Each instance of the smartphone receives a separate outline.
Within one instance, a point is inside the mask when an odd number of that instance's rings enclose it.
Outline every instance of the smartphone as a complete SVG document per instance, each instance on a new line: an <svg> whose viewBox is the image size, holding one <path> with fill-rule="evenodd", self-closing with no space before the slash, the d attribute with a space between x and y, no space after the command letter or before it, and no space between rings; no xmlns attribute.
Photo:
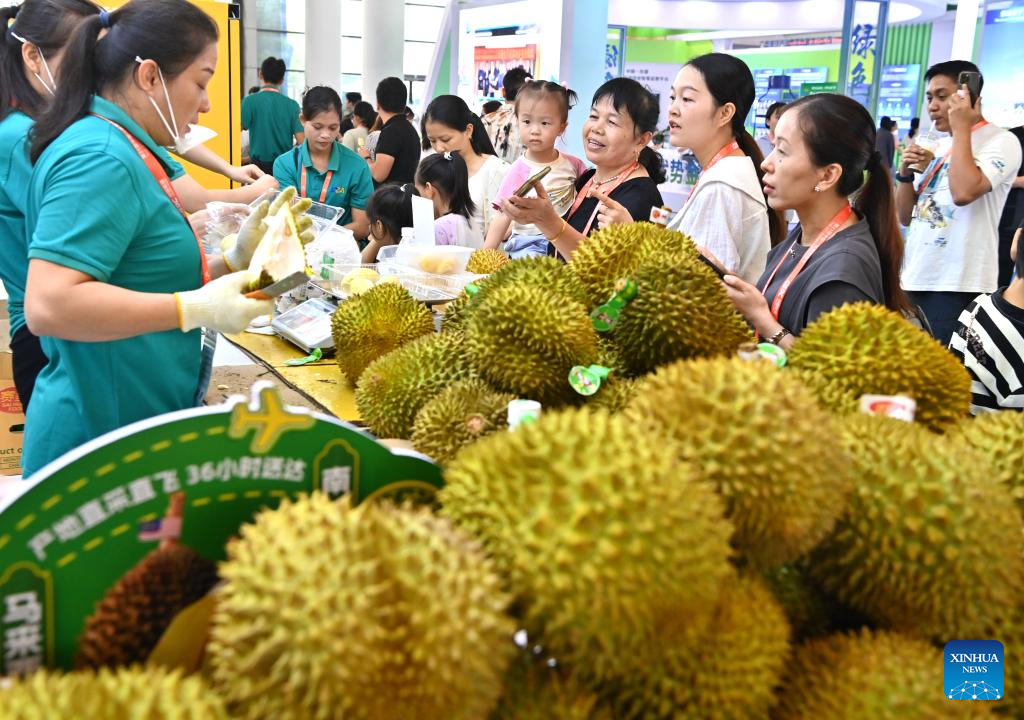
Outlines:
<svg viewBox="0 0 1024 720"><path fill-rule="evenodd" d="M960 73L958 79L958 86L962 86L967 85L969 90L972 107L976 105L981 91L981 74L977 72L966 71Z"/></svg>
<svg viewBox="0 0 1024 720"><path fill-rule="evenodd" d="M551 170L551 166L546 166L529 178L515 191L514 195L518 197L524 197L529 190L533 187L534 183L544 178Z"/></svg>
<svg viewBox="0 0 1024 720"><path fill-rule="evenodd" d="M702 254L698 254L698 258L715 272L719 279L724 279L726 273L723 271L714 263Z"/></svg>

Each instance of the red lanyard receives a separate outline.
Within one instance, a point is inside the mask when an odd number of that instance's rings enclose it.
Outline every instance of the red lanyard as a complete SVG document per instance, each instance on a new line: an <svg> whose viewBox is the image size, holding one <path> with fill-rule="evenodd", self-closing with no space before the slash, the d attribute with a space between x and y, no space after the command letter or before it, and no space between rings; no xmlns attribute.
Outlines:
<svg viewBox="0 0 1024 720"><path fill-rule="evenodd" d="M939 163L936 164L931 171L925 178L920 185L916 193L919 196L926 189L937 174L947 162L952 153L952 146ZM990 123L986 120L982 120L975 124L971 129L971 134Z"/></svg>
<svg viewBox="0 0 1024 720"><path fill-rule="evenodd" d="M183 218L195 237L199 250L203 284L210 282L211 278L203 245L199 236L189 221L188 215L166 172L153 153L126 129L115 121L98 114L91 113L95 116L109 123L122 132L131 144L165 194Z"/></svg>
<svg viewBox="0 0 1024 720"><path fill-rule="evenodd" d="M740 146L736 140L734 140L722 148L710 161L707 166L703 168L701 173L691 190L684 207L688 206L695 196L700 181L709 170L722 159L739 150Z"/></svg>
<svg viewBox="0 0 1024 720"><path fill-rule="evenodd" d="M571 218L588 195L590 189L593 184L597 174L595 169L595 172L580 191L566 216L567 220ZM610 188L603 191L605 195L609 195L617 189L639 166L639 162L636 161L621 172L612 182ZM595 219L601 203L597 203L591 216L581 233L585 237L586 237Z"/></svg>
<svg viewBox="0 0 1024 720"><path fill-rule="evenodd" d="M300 198L307 198L307 169L305 165L302 166L300 178ZM333 176L333 171L328 171L325 179L322 188L319 198L319 203L325 203L329 185Z"/></svg>
<svg viewBox="0 0 1024 720"><path fill-rule="evenodd" d="M848 204L835 215L818 236L801 258L797 265L781 285L771 304L771 313L775 320L778 321L781 305L791 285L816 251L836 234L844 223L849 219L853 212L853 208ZM776 275L786 260L786 255L790 253L799 241L795 239L788 252L783 254L782 258L772 272L761 291L762 294L766 293Z"/></svg>

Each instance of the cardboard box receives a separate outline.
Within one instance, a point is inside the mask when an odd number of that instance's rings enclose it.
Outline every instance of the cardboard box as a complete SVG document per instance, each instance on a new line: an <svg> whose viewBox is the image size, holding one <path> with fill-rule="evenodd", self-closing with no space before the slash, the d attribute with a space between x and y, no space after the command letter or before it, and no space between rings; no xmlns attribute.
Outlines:
<svg viewBox="0 0 1024 720"><path fill-rule="evenodd" d="M12 356L10 352L0 352L0 475L20 475L22 471L21 461L23 449L23 440L25 416L13 381Z"/></svg>
<svg viewBox="0 0 1024 720"><path fill-rule="evenodd" d="M20 475L22 471L21 461L23 449L23 440L25 416L13 380L13 370L9 328L8 296L4 287L0 282L0 476Z"/></svg>

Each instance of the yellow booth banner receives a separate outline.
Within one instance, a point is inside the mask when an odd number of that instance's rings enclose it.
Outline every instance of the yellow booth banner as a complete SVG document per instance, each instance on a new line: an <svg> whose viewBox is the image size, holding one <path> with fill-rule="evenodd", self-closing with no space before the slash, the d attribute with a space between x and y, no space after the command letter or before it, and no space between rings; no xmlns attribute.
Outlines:
<svg viewBox="0 0 1024 720"><path fill-rule="evenodd" d="M211 111L200 116L198 123L215 131L218 135L203 145L236 166L241 164L241 100L243 93L241 85L241 28L238 4L208 0L192 0L193 4L202 9L216 22L219 32L217 70L208 87ZM178 157L187 173L205 188L213 190L229 189L239 186L221 175L188 162ZM103 0L102 4L110 11L126 4L127 0Z"/></svg>

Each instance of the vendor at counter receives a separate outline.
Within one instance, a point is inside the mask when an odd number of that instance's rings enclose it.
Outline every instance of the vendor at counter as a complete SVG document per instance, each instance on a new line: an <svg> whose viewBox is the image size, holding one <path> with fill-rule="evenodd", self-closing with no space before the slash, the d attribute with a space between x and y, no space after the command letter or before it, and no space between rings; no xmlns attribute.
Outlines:
<svg viewBox="0 0 1024 720"><path fill-rule="evenodd" d="M82 21L66 48L53 105L37 119L31 153L34 164L26 215L29 264L24 311L30 331L41 337L48 363L38 378L26 422L23 463L26 477L73 448L129 423L193 406L200 375L200 327L226 332L240 332L254 317L271 312L272 303L245 298L243 292L251 279L246 272L230 273L222 255L205 257L168 176L158 147L171 145L209 105L206 88L215 70L217 55L217 26L206 14L186 0L132 0L118 10L90 16ZM246 227L239 235L233 267L243 267L260 239Z"/></svg>
<svg viewBox="0 0 1024 720"><path fill-rule="evenodd" d="M369 168L362 158L337 140L341 119L342 102L336 91L325 85L308 89L303 98L301 119L305 138L302 144L278 156L273 165L274 176L282 188L295 187L302 198L307 198L344 210L337 223L352 231L357 239L364 239L370 230L365 208L374 190Z"/></svg>
<svg viewBox="0 0 1024 720"><path fill-rule="evenodd" d="M659 106L654 96L639 83L628 78L617 78L604 83L594 94L589 118L583 125L583 138L586 158L597 167L581 175L576 184L577 197L565 218L559 217L540 182L536 187L537 196L521 197L512 196L502 202L500 210L516 222L536 225L559 255L569 260L577 247L594 230L613 223L649 220L652 207L661 207L662 199L657 186L664 178L660 157L648 145L658 122Z"/></svg>

